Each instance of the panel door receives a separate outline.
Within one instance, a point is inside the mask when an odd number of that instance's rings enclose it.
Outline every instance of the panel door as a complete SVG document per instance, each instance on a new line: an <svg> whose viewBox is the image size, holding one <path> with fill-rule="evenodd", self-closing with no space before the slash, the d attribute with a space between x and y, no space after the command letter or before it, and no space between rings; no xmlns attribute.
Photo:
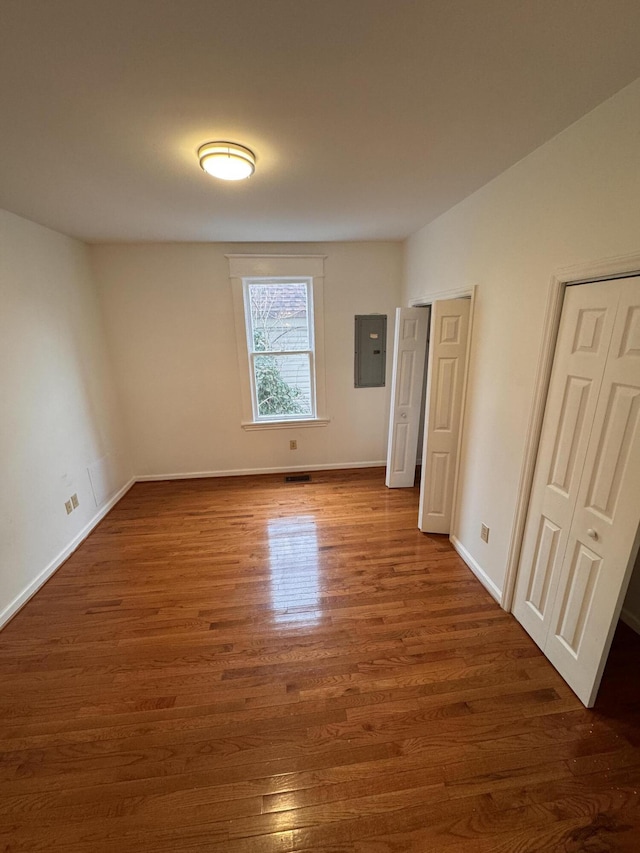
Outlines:
<svg viewBox="0 0 640 853"><path fill-rule="evenodd" d="M429 307L396 308L390 420L385 484L391 488L414 486L424 371L425 356L429 316Z"/></svg>
<svg viewBox="0 0 640 853"><path fill-rule="evenodd" d="M640 525L640 278L569 287L565 297L519 569L513 612L585 705L593 705L638 548Z"/></svg>
<svg viewBox="0 0 640 853"><path fill-rule="evenodd" d="M617 288L607 283L595 283L567 288L558 336L523 544L513 609L514 614L541 648L545 647L559 578L559 570L565 554L597 401L609 349L618 299Z"/></svg>
<svg viewBox="0 0 640 853"><path fill-rule="evenodd" d="M594 702L636 555L640 515L640 278L632 278L607 286L616 288L620 296L605 370L599 395L565 555L560 572L558 589L551 615L551 628L543 651L583 702L590 707Z"/></svg>
<svg viewBox="0 0 640 853"><path fill-rule="evenodd" d="M432 306L431 317L429 359L427 371L426 406L419 512L419 527L421 531L431 533L450 533L452 504L465 376L470 308L470 299L454 299L435 302Z"/></svg>

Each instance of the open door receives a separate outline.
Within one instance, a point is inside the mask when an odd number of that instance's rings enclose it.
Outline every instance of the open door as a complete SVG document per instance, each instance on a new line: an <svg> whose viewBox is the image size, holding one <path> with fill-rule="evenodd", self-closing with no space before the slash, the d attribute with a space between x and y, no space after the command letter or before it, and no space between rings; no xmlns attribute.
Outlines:
<svg viewBox="0 0 640 853"><path fill-rule="evenodd" d="M431 309L429 360L427 371L426 407L418 526L422 532L448 534L450 530L454 484L457 465L458 441L462 411L462 402L465 379L470 309L471 303L468 297L434 302Z"/></svg>
<svg viewBox="0 0 640 853"><path fill-rule="evenodd" d="M420 418L429 312L429 307L396 308L390 419L386 474L386 485L391 488L414 486Z"/></svg>
<svg viewBox="0 0 640 853"><path fill-rule="evenodd" d="M640 526L640 278L631 278L568 287L560 324L522 550L513 613L586 706L593 706L638 547Z"/></svg>

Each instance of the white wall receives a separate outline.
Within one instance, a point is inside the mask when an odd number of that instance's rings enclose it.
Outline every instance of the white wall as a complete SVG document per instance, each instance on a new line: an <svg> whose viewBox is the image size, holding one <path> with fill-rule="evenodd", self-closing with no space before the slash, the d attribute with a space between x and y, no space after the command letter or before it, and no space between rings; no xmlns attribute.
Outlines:
<svg viewBox="0 0 640 853"><path fill-rule="evenodd" d="M394 311L400 297L402 246L397 243L333 243L329 244L179 244L95 245L91 249L94 270L101 290L107 328L116 367L136 474L145 476L271 469L378 462L385 460L391 359L389 340L386 388L353 389L354 314L382 312L388 315L390 336ZM229 252L258 253L326 253L324 282L327 410L332 422L324 428L243 431L237 354L229 266L224 254ZM289 439L298 441L298 451L289 451Z"/></svg>
<svg viewBox="0 0 640 853"><path fill-rule="evenodd" d="M106 456L105 464L98 465L105 491L119 490L128 479L127 462L118 425L119 417L96 291L92 281L87 249L81 243L0 210L0 451L2 481L0 491L0 626L35 591L98 513L87 469ZM81 505L67 517L64 503L75 492Z"/></svg>
<svg viewBox="0 0 640 853"><path fill-rule="evenodd" d="M443 290L478 285L460 482L457 538L492 583L502 589L526 434L533 398L535 371L542 340L544 311L551 274L559 267L640 251L640 79L415 235L407 241L403 302ZM480 526L483 521L492 529L488 546L480 540Z"/></svg>

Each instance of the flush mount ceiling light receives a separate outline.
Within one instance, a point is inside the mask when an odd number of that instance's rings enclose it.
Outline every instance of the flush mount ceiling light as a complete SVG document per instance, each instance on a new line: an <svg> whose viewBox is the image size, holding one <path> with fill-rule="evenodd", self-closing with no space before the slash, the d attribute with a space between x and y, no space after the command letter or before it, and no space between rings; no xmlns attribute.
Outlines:
<svg viewBox="0 0 640 853"><path fill-rule="evenodd" d="M239 144L222 141L204 143L198 150L199 161L202 169L212 176L225 180L235 181L248 178L255 172L255 156L251 150Z"/></svg>

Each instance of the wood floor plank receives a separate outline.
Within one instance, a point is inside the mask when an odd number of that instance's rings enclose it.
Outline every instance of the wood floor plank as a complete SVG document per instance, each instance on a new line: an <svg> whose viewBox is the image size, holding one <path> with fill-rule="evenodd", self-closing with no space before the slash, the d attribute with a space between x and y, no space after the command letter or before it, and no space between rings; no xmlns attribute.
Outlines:
<svg viewBox="0 0 640 853"><path fill-rule="evenodd" d="M425 536L416 529L417 490L386 490L380 469L313 473L310 483L286 484L276 475L137 484L0 635L0 852L59 853L405 853L528 853L610 853L640 850L640 685L627 675L640 653L640 638L620 625L596 709L587 712L518 624L493 601L442 536Z"/></svg>

